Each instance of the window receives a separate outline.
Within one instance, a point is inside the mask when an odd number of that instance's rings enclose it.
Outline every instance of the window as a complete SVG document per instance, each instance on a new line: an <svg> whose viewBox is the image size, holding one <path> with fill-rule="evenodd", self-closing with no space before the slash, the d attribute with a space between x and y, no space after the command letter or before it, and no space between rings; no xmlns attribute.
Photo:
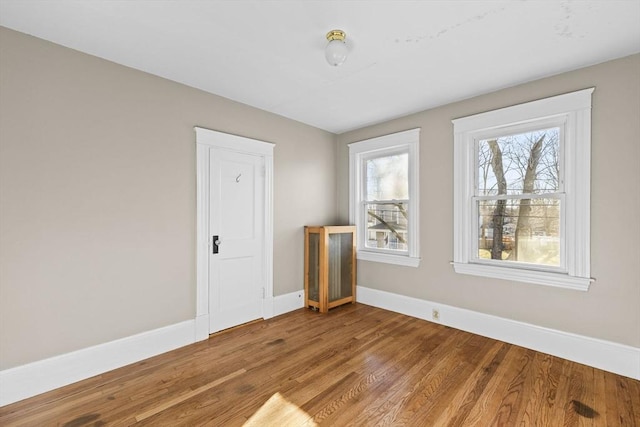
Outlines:
<svg viewBox="0 0 640 427"><path fill-rule="evenodd" d="M350 222L356 225L357 239L358 259L417 267L419 263L418 220L418 160L419 128L349 144L350 162Z"/></svg>
<svg viewBox="0 0 640 427"><path fill-rule="evenodd" d="M591 89L584 90L463 118L454 120L454 270L459 273L520 281L583 290L587 290L590 283L589 271L590 145Z"/></svg>

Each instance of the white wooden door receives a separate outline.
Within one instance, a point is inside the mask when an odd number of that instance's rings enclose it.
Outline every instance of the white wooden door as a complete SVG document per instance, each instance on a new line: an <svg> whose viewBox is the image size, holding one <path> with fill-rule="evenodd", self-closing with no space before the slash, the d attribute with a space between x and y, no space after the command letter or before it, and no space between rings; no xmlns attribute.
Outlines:
<svg viewBox="0 0 640 427"><path fill-rule="evenodd" d="M262 304L264 296L264 212L265 196L264 157L216 148L210 149L210 220L209 229L211 236L209 260L209 289L210 333L218 331L257 319L262 317Z"/></svg>

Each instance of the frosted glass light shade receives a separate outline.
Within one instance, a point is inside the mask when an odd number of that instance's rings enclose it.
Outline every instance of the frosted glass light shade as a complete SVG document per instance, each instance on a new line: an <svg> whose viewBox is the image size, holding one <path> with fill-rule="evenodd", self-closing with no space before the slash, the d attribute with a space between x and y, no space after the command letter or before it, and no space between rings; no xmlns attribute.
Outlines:
<svg viewBox="0 0 640 427"><path fill-rule="evenodd" d="M343 64L347 58L348 50L346 43L343 40L335 39L328 42L325 51L325 56L328 63L333 66L337 66Z"/></svg>

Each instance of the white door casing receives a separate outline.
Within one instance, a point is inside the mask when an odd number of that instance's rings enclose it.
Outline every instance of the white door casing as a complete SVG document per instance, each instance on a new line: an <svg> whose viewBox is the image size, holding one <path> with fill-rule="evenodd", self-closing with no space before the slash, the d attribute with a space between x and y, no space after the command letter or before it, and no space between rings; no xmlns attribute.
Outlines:
<svg viewBox="0 0 640 427"><path fill-rule="evenodd" d="M196 127L197 161L197 283L196 306L196 340L206 339L210 333L258 318L269 318L273 316L273 227L272 222L273 164L273 144L252 139ZM220 242L218 254L213 254L213 242L211 238L218 234ZM257 208L254 214L251 204Z"/></svg>

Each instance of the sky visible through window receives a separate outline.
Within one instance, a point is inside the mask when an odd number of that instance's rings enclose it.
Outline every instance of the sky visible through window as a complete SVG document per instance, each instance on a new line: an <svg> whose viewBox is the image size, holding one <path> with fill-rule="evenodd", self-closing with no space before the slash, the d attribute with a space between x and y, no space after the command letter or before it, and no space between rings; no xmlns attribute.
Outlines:
<svg viewBox="0 0 640 427"><path fill-rule="evenodd" d="M478 257L483 258L556 266L560 265L560 218L561 204L555 193L560 192L560 129L556 127L481 140L477 144L477 195L486 197L477 201L478 223ZM529 193L532 198L521 198Z"/></svg>
<svg viewBox="0 0 640 427"><path fill-rule="evenodd" d="M398 154L370 159L365 161L366 173L366 200L372 201L377 200L399 200L408 199L409 190L408 185L408 153Z"/></svg>
<svg viewBox="0 0 640 427"><path fill-rule="evenodd" d="M537 194L559 192L560 188L559 152L560 128L553 128L483 140L478 142L477 159L478 163L477 187L479 196L505 194L512 195L523 194L523 192ZM529 171L528 189L525 191L527 172L535 164L535 170ZM504 176L504 187L500 188L498 177Z"/></svg>

